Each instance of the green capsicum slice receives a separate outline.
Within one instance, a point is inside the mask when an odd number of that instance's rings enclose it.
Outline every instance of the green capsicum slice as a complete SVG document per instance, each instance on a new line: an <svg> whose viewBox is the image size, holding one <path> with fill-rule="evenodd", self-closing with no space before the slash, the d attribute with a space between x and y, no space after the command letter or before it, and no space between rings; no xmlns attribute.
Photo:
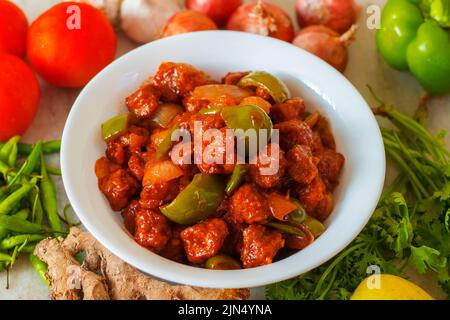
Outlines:
<svg viewBox="0 0 450 320"><path fill-rule="evenodd" d="M225 254L219 254L215 256L208 259L205 263L205 268L213 270L232 270L241 269L241 266L239 262L233 258Z"/></svg>
<svg viewBox="0 0 450 320"><path fill-rule="evenodd" d="M299 236L305 236L305 233L297 227L282 223L276 222L270 222L265 225L281 232L287 234Z"/></svg>
<svg viewBox="0 0 450 320"><path fill-rule="evenodd" d="M255 130L259 142L259 129L267 129L267 141L269 141L272 133L273 125L271 119L265 111L259 107L254 105L242 105L244 106L229 107L223 108L221 112L221 116L226 124L227 128L234 129L242 129L244 132L250 129ZM237 136L238 139L242 137Z"/></svg>
<svg viewBox="0 0 450 320"><path fill-rule="evenodd" d="M182 191L178 195L171 203L160 208L161 212L169 219L174 222L185 225L190 225L206 218L215 212L225 196L225 184L223 179L224 178L218 175L196 174L190 184Z"/></svg>
<svg viewBox="0 0 450 320"><path fill-rule="evenodd" d="M168 132L167 134L158 146L157 145L156 152L156 156L158 160L162 158L167 155L172 147L174 142L172 140L172 135L175 131L179 129L179 125L175 124Z"/></svg>
<svg viewBox="0 0 450 320"><path fill-rule="evenodd" d="M290 98L291 94L289 90L285 84L278 78L269 73L262 71L255 71L245 76L238 82L238 86L243 87L261 87L268 91L270 95L276 103L281 103Z"/></svg>
<svg viewBox="0 0 450 320"><path fill-rule="evenodd" d="M245 165L237 164L236 164L226 186L225 191L228 196L232 195L237 188L243 183L247 171L247 167Z"/></svg>
<svg viewBox="0 0 450 320"><path fill-rule="evenodd" d="M108 120L101 125L102 135L103 140L106 141L119 135L125 132L128 128L129 114L123 114L114 117Z"/></svg>
<svg viewBox="0 0 450 320"><path fill-rule="evenodd" d="M298 208L286 216L288 222L294 224L294 225L298 225L304 222L307 218L307 216L306 211L303 206L297 199L293 198L290 199L297 207Z"/></svg>
<svg viewBox="0 0 450 320"><path fill-rule="evenodd" d="M312 217L308 216L307 216L305 220L304 224L309 230L313 235L316 239L317 238L325 232L325 226L318 220Z"/></svg>

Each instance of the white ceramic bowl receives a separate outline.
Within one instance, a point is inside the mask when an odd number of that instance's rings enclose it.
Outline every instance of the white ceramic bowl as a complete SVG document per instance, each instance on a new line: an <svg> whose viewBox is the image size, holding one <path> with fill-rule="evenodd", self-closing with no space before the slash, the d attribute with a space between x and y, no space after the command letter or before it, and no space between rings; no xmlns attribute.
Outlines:
<svg viewBox="0 0 450 320"><path fill-rule="evenodd" d="M140 47L118 59L96 76L83 90L72 108L64 129L61 156L63 181L72 206L84 225L105 247L130 264L145 272L168 281L198 286L223 288L260 286L290 278L308 271L331 258L347 246L363 228L374 210L382 189L385 173L385 155L380 132L375 119L365 101L346 78L318 58L290 44L270 38L244 33L221 31L191 33L159 40ZM215 271L192 267L167 260L138 245L124 229L120 214L112 211L105 198L98 189L94 169L94 162L105 153L105 145L100 136L100 124L112 116L125 112L124 99L138 88L142 81L155 72L160 63L165 61L184 62L197 66L218 80L229 71L262 70L278 75L290 88L293 94L304 97L308 108L317 108L329 118L336 139L338 151L344 154L346 159L339 186L335 192L335 209L326 223L327 231L307 248L287 258L267 266L249 269L228 271Z"/></svg>

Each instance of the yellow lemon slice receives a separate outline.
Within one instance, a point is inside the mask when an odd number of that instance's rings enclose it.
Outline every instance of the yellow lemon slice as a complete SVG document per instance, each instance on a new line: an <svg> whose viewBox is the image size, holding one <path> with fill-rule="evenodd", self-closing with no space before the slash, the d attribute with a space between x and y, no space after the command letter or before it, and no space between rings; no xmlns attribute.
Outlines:
<svg viewBox="0 0 450 320"><path fill-rule="evenodd" d="M353 294L350 300L433 300L433 297L417 285L409 281L397 276L387 274L371 275L362 281Z"/></svg>

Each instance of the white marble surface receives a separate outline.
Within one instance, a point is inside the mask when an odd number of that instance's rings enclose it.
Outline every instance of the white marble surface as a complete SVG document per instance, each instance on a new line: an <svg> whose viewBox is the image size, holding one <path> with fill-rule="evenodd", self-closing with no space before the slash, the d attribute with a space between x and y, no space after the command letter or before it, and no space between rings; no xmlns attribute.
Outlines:
<svg viewBox="0 0 450 320"><path fill-rule="evenodd" d="M398 72L391 69L382 61L376 50L374 39L374 31L366 28L366 7L371 4L383 4L386 0L360 0L361 9L360 16L360 28L356 36L357 38L350 48L350 62L345 74L367 100L370 105L374 103L365 85L370 84L383 99L395 105L403 111L411 113L416 109L421 88L410 74ZM59 89L42 82L42 97L38 114L31 127L23 139L29 142L33 142L38 139L50 140L61 137L65 121L71 107L79 92L78 90ZM48 290L28 263L27 259L19 259L10 275L10 290L5 290L6 278L5 273L0 274L0 299L48 299ZM450 97L433 98L430 107L430 129L435 130L444 128L450 130ZM25 11L30 21L51 5L61 1L55 0L13 0ZM413 276L416 282L426 288L432 294L437 297L442 295L437 288L431 285L430 278ZM137 46L122 36L119 37L118 57ZM274 3L277 3L293 16L295 0L270 0ZM59 180L58 187L61 208L67 203L62 184ZM263 290L254 291L255 297L263 297ZM53 161L57 164L58 160L56 157ZM450 145L448 139L446 145Z"/></svg>

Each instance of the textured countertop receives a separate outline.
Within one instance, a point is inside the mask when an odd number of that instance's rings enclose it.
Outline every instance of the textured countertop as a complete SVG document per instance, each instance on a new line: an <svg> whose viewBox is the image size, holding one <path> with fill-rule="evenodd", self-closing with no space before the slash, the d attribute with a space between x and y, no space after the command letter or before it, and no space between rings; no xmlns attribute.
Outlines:
<svg viewBox="0 0 450 320"><path fill-rule="evenodd" d="M359 23L360 27L356 36L356 41L350 46L350 62L345 74L371 105L375 104L367 89L366 85L370 84L384 100L393 104L405 112L412 113L417 106L421 88L410 74L398 72L391 69L383 62L376 50L374 38L375 30L369 30L366 25L367 14L366 7L372 4L382 5L386 0L360 0L361 10ZM79 90L59 89L42 82L42 95L39 112L31 127L23 138L28 142L33 142L39 139L47 140L61 138L66 118L74 101L79 93ZM10 275L10 289L6 291L6 272L0 273L0 299L48 299L48 290L29 264L27 259L23 258L18 261ZM430 104L430 126L431 130L444 129L450 130L450 96L440 98L434 98ZM14 0L26 13L30 22L42 12L55 3L61 2L57 0ZM440 290L431 284L430 277L411 274L414 281L423 287L436 297L442 297ZM118 51L119 56L138 46L119 34ZM270 0L270 2L277 3L293 16L295 0ZM61 209L68 202L61 181L57 181ZM263 290L255 290L254 297L263 298ZM58 164L58 157L53 157L54 164ZM450 143L448 139L446 144L450 147Z"/></svg>

